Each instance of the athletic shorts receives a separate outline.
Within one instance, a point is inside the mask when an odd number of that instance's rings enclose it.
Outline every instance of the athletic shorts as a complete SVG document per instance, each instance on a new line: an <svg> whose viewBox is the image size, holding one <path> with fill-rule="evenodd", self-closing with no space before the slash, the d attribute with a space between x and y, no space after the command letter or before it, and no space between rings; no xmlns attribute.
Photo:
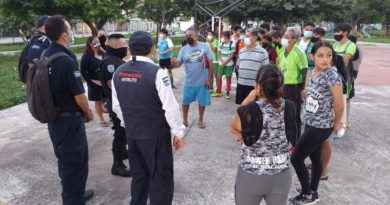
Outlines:
<svg viewBox="0 0 390 205"><path fill-rule="evenodd" d="M236 97L235 103L240 105L250 93L254 88L254 86L250 86L242 85L238 83L237 82Z"/></svg>
<svg viewBox="0 0 390 205"><path fill-rule="evenodd" d="M217 74L218 74L219 67L219 63L213 63L214 67L214 73Z"/></svg>
<svg viewBox="0 0 390 205"><path fill-rule="evenodd" d="M169 59L160 59L159 62L160 67L166 69L164 68L169 69L170 69L172 68L171 63L171 58L167 58Z"/></svg>
<svg viewBox="0 0 390 205"><path fill-rule="evenodd" d="M195 101L197 101L199 105L204 106L209 106L211 103L211 98L209 90L204 86L194 87L188 87L184 86L183 91L183 100L182 104L184 105L188 105Z"/></svg>
<svg viewBox="0 0 390 205"><path fill-rule="evenodd" d="M224 68L221 68L219 65L218 70L218 72L217 72L219 76L227 75L225 76L227 77L231 77L233 72L233 65L229 66L225 66Z"/></svg>

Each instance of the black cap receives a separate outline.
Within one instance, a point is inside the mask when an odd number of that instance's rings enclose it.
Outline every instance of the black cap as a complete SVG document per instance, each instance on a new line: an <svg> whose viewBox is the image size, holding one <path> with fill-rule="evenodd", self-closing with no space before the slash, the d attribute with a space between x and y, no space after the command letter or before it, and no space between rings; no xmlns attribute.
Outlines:
<svg viewBox="0 0 390 205"><path fill-rule="evenodd" d="M44 16L39 16L37 21L36 24L36 28L38 28L44 25L46 21L51 17L47 15L42 15Z"/></svg>
<svg viewBox="0 0 390 205"><path fill-rule="evenodd" d="M135 48L144 48L147 50L151 49L153 46L153 41L151 36L148 32L140 31L135 31L130 37L129 41L129 45L130 49Z"/></svg>

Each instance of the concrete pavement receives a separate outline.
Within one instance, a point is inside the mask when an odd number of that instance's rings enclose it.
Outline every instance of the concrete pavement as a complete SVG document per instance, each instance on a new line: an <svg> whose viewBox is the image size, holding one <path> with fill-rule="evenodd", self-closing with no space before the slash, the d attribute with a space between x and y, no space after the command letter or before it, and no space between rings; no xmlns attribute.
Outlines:
<svg viewBox="0 0 390 205"><path fill-rule="evenodd" d="M353 126L343 138L335 140L333 144L333 153L330 165L329 180L320 182L319 192L322 205L390 205L390 149L390 130L388 123L390 112L390 83L384 83L379 86L363 80L357 87L357 96L353 101L351 115ZM207 128L203 130L197 127L197 114L196 103L190 109L190 119L191 125L186 137L186 145L184 150L175 153L175 186L174 205L229 205L234 204L234 185L239 156L239 146L229 133L229 121L237 107L234 103L234 91L233 98L229 100L222 98L213 99L212 104L206 111L206 118ZM57 172L56 160L47 130L47 126L36 121L30 116L26 104L22 104L0 112L0 204L27 204L31 205L40 204L61 204L61 187ZM117 205L128 204L130 199L130 178L122 178L110 175L110 170L112 163L111 145L113 131L108 128L100 128L96 120L86 125L89 147L89 175L87 187L95 190L95 197L87 204L96 205L100 204ZM181 68L174 71L178 86L182 89L182 81L184 73ZM294 177L290 196L295 196L294 189L299 185L294 170L290 169ZM174 91L177 98L181 102L181 89ZM361 68L362 72L371 68L366 66ZM377 78L382 73L376 73L373 78ZM366 57L365 61L370 62L370 57ZM390 69L387 65L386 72Z"/></svg>

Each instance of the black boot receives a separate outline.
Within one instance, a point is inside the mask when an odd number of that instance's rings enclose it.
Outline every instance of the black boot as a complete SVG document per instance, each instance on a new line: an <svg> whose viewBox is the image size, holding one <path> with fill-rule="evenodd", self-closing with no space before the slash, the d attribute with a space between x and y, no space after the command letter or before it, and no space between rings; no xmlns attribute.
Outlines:
<svg viewBox="0 0 390 205"><path fill-rule="evenodd" d="M112 167L111 171L112 175L114 175L124 177L130 177L130 172L129 168L128 168L122 163L114 163L114 165Z"/></svg>

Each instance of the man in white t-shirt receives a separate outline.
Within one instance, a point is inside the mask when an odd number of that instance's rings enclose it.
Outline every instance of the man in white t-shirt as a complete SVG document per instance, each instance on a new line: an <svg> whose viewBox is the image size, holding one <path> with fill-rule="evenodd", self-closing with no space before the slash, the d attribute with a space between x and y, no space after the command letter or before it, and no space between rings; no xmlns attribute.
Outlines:
<svg viewBox="0 0 390 205"><path fill-rule="evenodd" d="M306 53L305 50L306 52L307 47L310 42L312 35L312 31L314 30L315 26L315 24L311 22L306 22L303 27L303 36L299 42L298 47L303 51Z"/></svg>

